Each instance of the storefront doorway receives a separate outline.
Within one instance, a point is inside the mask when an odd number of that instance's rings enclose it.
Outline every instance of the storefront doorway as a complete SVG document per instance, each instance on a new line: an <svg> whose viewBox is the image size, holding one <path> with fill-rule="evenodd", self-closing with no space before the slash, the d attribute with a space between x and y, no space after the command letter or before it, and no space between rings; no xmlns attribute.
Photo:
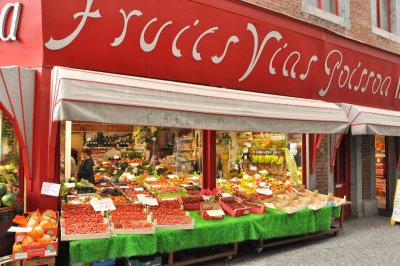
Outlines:
<svg viewBox="0 0 400 266"><path fill-rule="evenodd" d="M341 143L337 151L336 160L334 170L334 182L335 180L334 189L334 196L342 198L346 195L347 200L351 200L350 197L350 149L349 136L347 135L343 135ZM350 205L348 205L343 208L344 214L344 219L350 217Z"/></svg>
<svg viewBox="0 0 400 266"><path fill-rule="evenodd" d="M387 167L388 158L387 157L387 140L385 136L375 136L375 163L376 185L376 198L378 202L379 213L383 215L387 211L389 206L388 201L388 196Z"/></svg>

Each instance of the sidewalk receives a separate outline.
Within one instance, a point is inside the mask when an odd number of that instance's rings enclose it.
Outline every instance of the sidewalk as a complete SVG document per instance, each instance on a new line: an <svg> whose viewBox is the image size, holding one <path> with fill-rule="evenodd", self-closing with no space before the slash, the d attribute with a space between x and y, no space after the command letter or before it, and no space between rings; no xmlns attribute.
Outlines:
<svg viewBox="0 0 400 266"><path fill-rule="evenodd" d="M283 265L287 266L294 265L394 265L400 265L400 225L390 226L388 217L377 216L371 218L350 220L345 222L344 226L344 230L335 237L328 236L313 240L305 241L287 245L265 249L259 255L248 245L240 245L238 255L228 262L221 261L216 261L205 265L230 265L235 266L244 265L248 266L273 265Z"/></svg>

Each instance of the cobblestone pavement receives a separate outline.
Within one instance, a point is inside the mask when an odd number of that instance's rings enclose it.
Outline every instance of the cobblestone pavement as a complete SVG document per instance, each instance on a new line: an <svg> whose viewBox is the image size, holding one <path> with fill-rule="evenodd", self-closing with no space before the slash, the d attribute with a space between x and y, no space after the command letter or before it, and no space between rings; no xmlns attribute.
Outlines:
<svg viewBox="0 0 400 266"><path fill-rule="evenodd" d="M240 244L238 255L228 262L221 260L206 264L210 266L222 265L231 266L247 265L245 266L274 265L283 265L287 266L294 265L383 265L400 265L400 224L390 225L388 217L377 216L377 217L350 220L345 222L344 229L336 237L326 236L313 240L309 240L266 249L264 249L259 255L252 249L249 244Z"/></svg>

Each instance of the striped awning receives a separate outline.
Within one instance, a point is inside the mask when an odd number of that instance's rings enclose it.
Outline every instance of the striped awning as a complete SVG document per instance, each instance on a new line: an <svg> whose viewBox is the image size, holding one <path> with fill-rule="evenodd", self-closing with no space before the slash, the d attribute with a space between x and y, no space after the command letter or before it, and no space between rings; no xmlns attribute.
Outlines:
<svg viewBox="0 0 400 266"><path fill-rule="evenodd" d="M0 74L1 78L0 83L0 102L2 111L6 114L13 123L19 146L22 150L22 155L25 169L25 175L29 178L32 173L32 155L33 133L34 94L35 82L35 70L16 66L9 66L5 67L0 67Z"/></svg>
<svg viewBox="0 0 400 266"><path fill-rule="evenodd" d="M350 122L351 131L353 135L373 135L396 136L400 136L400 112L396 111L362 106L342 103L340 106L346 113Z"/></svg>
<svg viewBox="0 0 400 266"><path fill-rule="evenodd" d="M52 75L52 121L79 121L116 124L151 125L155 126L219 130L255 131L301 133L343 133L348 128L348 120L343 110L335 104L321 101L280 96L214 87L175 82L162 80L120 75L59 67L54 67Z"/></svg>

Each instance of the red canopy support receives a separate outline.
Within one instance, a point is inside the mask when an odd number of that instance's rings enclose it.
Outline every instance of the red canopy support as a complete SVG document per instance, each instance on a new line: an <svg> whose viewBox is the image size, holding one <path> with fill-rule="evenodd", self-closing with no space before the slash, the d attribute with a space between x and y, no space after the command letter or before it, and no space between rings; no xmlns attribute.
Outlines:
<svg viewBox="0 0 400 266"><path fill-rule="evenodd" d="M331 135L331 159L330 164L331 170L332 172L335 165L337 152L337 151L341 143L342 137L343 139L343 134L333 134L335 135Z"/></svg>
<svg viewBox="0 0 400 266"><path fill-rule="evenodd" d="M325 134L312 134L314 135L310 135L310 147L312 161L311 159L310 174L314 173L314 170L316 162L316 154L321 142L324 135Z"/></svg>
<svg viewBox="0 0 400 266"><path fill-rule="evenodd" d="M203 171L203 188L207 188L212 189L216 187L216 130L203 130L203 152L202 157L203 165L202 163Z"/></svg>

